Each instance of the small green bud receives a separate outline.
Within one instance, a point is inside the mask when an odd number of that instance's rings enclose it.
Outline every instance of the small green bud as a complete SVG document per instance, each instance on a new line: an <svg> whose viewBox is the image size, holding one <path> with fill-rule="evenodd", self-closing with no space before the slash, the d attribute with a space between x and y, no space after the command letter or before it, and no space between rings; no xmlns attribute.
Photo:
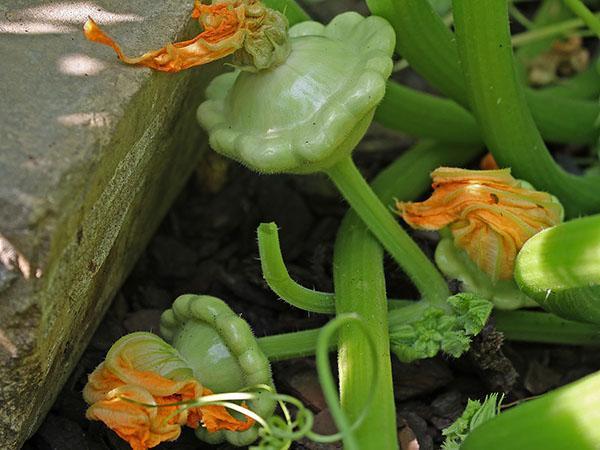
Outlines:
<svg viewBox="0 0 600 450"><path fill-rule="evenodd" d="M234 53L233 65L243 71L256 72L280 65L286 60L291 50L288 34L288 22L285 16L279 12L266 7L261 2L249 3L246 12L247 20L249 24L242 47Z"/></svg>

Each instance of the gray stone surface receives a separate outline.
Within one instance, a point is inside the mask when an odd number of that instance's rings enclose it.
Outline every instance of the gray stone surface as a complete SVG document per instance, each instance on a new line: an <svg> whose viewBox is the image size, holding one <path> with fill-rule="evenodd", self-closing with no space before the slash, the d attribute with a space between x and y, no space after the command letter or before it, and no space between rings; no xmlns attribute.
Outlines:
<svg viewBox="0 0 600 450"><path fill-rule="evenodd" d="M189 17L193 1L167 0L152 2L144 0L62 1L11 0L0 5L0 449L18 448L43 417L100 320L113 295L201 155L203 138L193 116L207 82L221 65L175 74L163 74L119 64L110 48L85 41L80 28L89 14L123 45L126 53L137 54L175 39L192 36L199 28Z"/></svg>

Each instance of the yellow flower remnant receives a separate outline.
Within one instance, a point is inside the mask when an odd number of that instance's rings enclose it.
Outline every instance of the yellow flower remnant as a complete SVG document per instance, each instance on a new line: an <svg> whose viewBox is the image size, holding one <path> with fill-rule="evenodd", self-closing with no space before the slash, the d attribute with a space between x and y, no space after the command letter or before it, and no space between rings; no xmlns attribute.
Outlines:
<svg viewBox="0 0 600 450"><path fill-rule="evenodd" d="M448 226L453 236L455 244L466 251L471 259L494 280L512 278L517 253L529 238L543 229L561 223L563 216L563 208L555 197L547 193L536 191L527 183L513 178L510 173L510 169L490 170L472 170L441 167L432 172L434 192L430 198L423 202L397 202L397 208L399 213L411 227L428 230L438 230Z"/></svg>
<svg viewBox="0 0 600 450"><path fill-rule="evenodd" d="M141 370L135 363L145 357L139 353L144 348L135 342L126 342L116 352L109 352L105 361L99 365L89 377L83 392L84 399L90 406L86 412L86 417L91 420L98 420L103 422L123 439L129 443L133 450L143 450L154 447L164 441L172 441L179 437L183 424L195 429L202 425L210 432L221 430L243 431L251 427L254 423L253 419L239 420L230 415L224 407L213 405L194 406L188 407L185 403L213 393L192 376L181 380L171 379L150 370Z"/></svg>
<svg viewBox="0 0 600 450"><path fill-rule="evenodd" d="M287 29L287 21L278 13L267 9L257 0L218 0L210 5L201 4L199 0L195 0L192 17L198 19L203 31L192 39L169 44L162 48L147 52L138 57L128 57L123 53L118 44L104 32L92 18L88 19L84 26L84 35L88 40L109 46L114 49L120 60L127 64L146 66L159 71L176 72L214 61L232 54L248 46L248 52L240 58L245 62L250 59L249 65L256 64L258 69L264 68L262 64L269 64L281 57L280 53L272 57L269 53L286 52L281 50L283 35Z"/></svg>

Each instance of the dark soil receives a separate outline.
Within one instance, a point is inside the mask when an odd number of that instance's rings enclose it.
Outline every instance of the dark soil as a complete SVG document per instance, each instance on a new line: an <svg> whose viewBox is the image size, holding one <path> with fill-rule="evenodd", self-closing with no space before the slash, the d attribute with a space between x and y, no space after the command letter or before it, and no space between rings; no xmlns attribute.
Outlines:
<svg viewBox="0 0 600 450"><path fill-rule="evenodd" d="M322 290L332 290L331 273L332 245L338 225L347 208L323 176L259 176L210 152L202 167L190 181L165 219L115 300L72 375L40 429L25 445L26 450L109 450L125 450L129 446L100 423L87 421L84 416L86 407L81 396L86 377L103 359L111 344L122 335L138 330L157 331L160 313L179 295L186 293L205 293L221 297L250 323L257 336L261 336L321 326L328 318L297 310L278 299L263 282L258 259L255 232L259 222L274 221L280 226L283 251L293 277L304 284ZM394 360L394 377L400 438L406 450L416 436L421 450L439 448L442 430L462 412L468 398L480 398L492 390L506 393L506 403L534 396L600 368L600 351L582 348L504 343L501 335L490 324L475 341L470 352L456 361L442 356L407 365ZM332 424L319 388L313 360L306 358L274 364L274 378L279 390L300 397L315 413L319 430L332 430ZM400 138L376 128L363 143L357 159L365 174L370 178L400 153L407 143ZM416 295L411 285L390 260L386 261L389 295L407 299ZM196 440L192 432L186 431L178 441L161 445L159 449L190 449L213 448ZM425 250L431 252L434 242L428 237L415 235ZM336 446L301 443L294 448L332 448Z"/></svg>

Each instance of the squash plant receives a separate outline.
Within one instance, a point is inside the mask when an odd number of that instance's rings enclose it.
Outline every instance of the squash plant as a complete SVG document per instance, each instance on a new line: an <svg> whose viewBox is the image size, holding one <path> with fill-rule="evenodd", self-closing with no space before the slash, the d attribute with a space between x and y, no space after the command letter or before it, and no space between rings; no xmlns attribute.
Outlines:
<svg viewBox="0 0 600 450"><path fill-rule="evenodd" d="M600 34L600 18L582 0L544 0L531 21L511 2L495 0L452 0L453 30L448 27L432 3L422 0L367 0L371 17L345 11L326 24L314 22L294 0L214 0L209 6L196 0L192 14L203 28L197 37L131 58L90 19L83 28L87 38L112 47L123 62L172 73L229 56L232 70L213 79L196 114L214 150L260 173L325 173L352 207L340 226L334 248L334 292L319 292L303 287L289 277L279 245L277 224L260 224L258 240L263 276L274 292L291 305L308 311L337 316L324 328L255 339L248 325L217 298L199 295L180 296L162 316L160 337L138 333L119 340L93 375L85 392L90 419L102 420L135 448L150 448L162 441L176 439L183 425L195 428L197 437L212 444L224 441L241 446L257 442L257 448L283 449L302 436L322 443L341 439L348 450L398 449L390 354L407 363L439 353L458 358L491 317L508 339L587 345L597 344L600 321L600 221L600 176L592 163L586 175L569 174L554 161L546 143L576 144L597 152L600 129L600 64L592 59L589 68L564 83L539 89L527 86L526 74L563 35ZM508 448L512 439L498 439L498 430L518 437L525 448L560 448L551 442L568 442L583 414L563 406L552 409L558 398L572 403L595 387L597 376L495 417L500 409L494 396L482 404L470 403L464 415L447 433L447 448ZM326 437L312 432L312 414L297 399L276 392L268 362L316 354L320 380L339 433ZM421 139L369 185L353 162L351 154L373 121ZM382 258L386 250L413 282L422 299L416 301L387 298ZM434 96L388 80L394 69L394 52L445 97ZM442 237L433 262L411 238L391 211L395 200L398 214L412 227L439 231ZM598 415L587 414L578 449L597 448L600 444ZM493 154L486 159L492 170L462 169L485 149ZM329 366L328 352L338 349L338 392ZM547 14L553 4L576 16L555 21ZM511 36L509 13L528 30ZM432 174L434 192L427 201L414 203L426 190ZM563 435L552 425L568 414L569 421ZM452 294L446 278L461 280L461 292ZM523 427L530 422L539 430L534 440ZM589 396L589 410L600 407L595 396ZM538 305L550 312L517 310ZM286 401L298 409L294 418Z"/></svg>

